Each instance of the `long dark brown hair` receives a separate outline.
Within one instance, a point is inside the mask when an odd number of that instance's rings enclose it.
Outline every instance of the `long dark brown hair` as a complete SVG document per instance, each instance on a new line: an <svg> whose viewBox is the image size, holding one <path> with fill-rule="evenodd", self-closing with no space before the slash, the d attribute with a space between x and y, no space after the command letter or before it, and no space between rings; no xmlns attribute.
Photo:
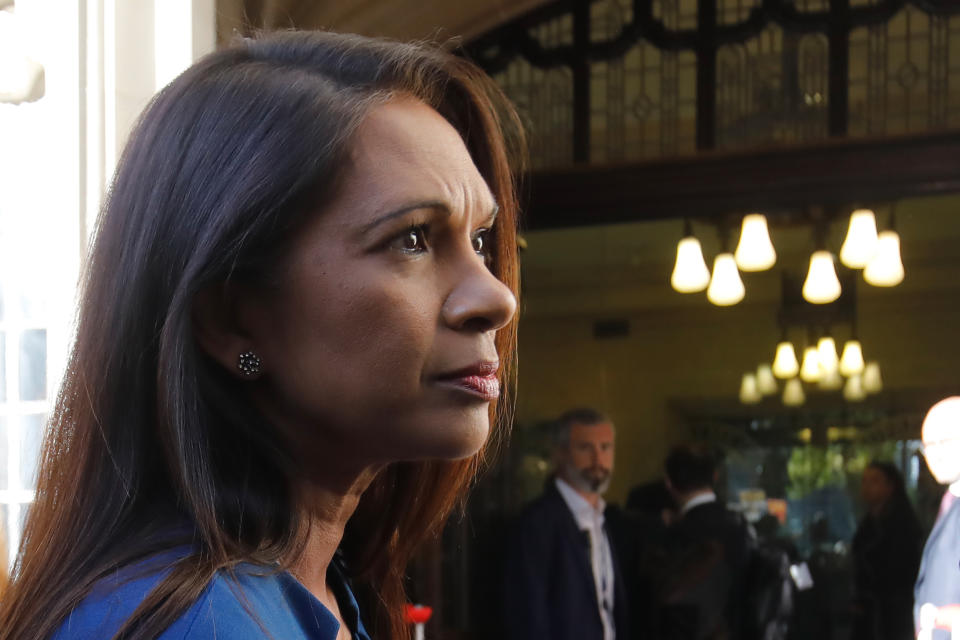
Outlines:
<svg viewBox="0 0 960 640"><path fill-rule="evenodd" d="M157 95L141 117L121 159L100 219L83 280L76 339L43 447L36 499L29 511L13 578L0 603L0 638L47 638L104 575L174 544L189 543L195 551L179 561L126 622L115 638L154 638L197 599L216 572L246 561L267 565L289 558L303 539L303 524L298 522L292 459L275 429L256 410L242 384L199 350L190 317L196 293L229 282L270 282L287 242L311 212L320 211L331 197L353 134L370 108L398 94L411 95L432 106L457 129L501 208L494 229L492 272L518 293L516 183L524 141L515 112L493 82L471 63L431 45L399 43L331 33L286 32L242 40L199 61ZM418 544L439 529L506 428L511 401L503 398L490 412L495 428L485 451L466 460L395 463L382 470L364 494L341 542L350 575L374 605L364 614L375 637L404 639L410 634L402 620L404 569ZM516 318L496 335L506 389L511 387L515 362ZM177 522L186 524L178 540L162 534Z"/></svg>
<svg viewBox="0 0 960 640"><path fill-rule="evenodd" d="M882 474L891 489L891 493L883 507L884 515L897 521L897 526L906 526L904 519L908 520L910 525L919 529L919 523L917 519L906 489L906 484L902 473L892 462L880 460L872 460L865 468L874 470Z"/></svg>

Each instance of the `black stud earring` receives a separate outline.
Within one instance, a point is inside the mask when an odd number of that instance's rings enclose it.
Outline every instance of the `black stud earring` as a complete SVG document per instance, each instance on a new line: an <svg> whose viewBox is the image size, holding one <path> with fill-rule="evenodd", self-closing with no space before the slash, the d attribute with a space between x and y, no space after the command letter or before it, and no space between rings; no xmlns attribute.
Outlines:
<svg viewBox="0 0 960 640"><path fill-rule="evenodd" d="M238 368L244 376L251 377L260 373L262 364L260 359L253 351L247 351L239 354L238 364Z"/></svg>

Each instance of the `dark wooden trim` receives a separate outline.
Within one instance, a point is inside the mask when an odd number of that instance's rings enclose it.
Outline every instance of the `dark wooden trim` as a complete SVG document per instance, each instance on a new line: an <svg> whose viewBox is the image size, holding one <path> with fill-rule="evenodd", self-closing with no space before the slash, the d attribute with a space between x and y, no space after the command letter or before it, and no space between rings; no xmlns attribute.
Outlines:
<svg viewBox="0 0 960 640"><path fill-rule="evenodd" d="M698 43L696 51L697 58L696 101L696 146L699 151L715 148L716 132L717 56L716 34L717 22L716 0L698 0Z"/></svg>
<svg viewBox="0 0 960 640"><path fill-rule="evenodd" d="M735 153L706 152L690 157L631 164L582 166L532 173L525 182L524 227L538 229L633 222L682 217L717 217L756 210L768 212L787 211L810 207L890 200L904 197L960 192L960 130L919 136L881 139L833 140L802 147L753 150Z"/></svg>
<svg viewBox="0 0 960 640"><path fill-rule="evenodd" d="M828 127L829 135L833 137L846 137L848 125L849 63L849 49L850 11L849 0L830 0L830 12L831 18L828 34L829 52Z"/></svg>

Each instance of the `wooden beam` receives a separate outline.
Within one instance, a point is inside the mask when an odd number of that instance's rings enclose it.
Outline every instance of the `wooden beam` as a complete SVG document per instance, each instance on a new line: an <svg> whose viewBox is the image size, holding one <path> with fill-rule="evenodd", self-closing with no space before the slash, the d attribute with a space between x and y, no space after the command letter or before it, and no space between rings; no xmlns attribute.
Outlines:
<svg viewBox="0 0 960 640"><path fill-rule="evenodd" d="M829 45L828 104L828 124L829 134L833 137L845 137L848 131L849 105L849 60L850 0L830 0L831 23L827 33Z"/></svg>
<svg viewBox="0 0 960 640"><path fill-rule="evenodd" d="M814 145L733 153L711 152L688 157L633 164L580 166L532 173L524 182L524 224L527 229L537 229L634 222L687 216L712 217L752 211L788 211L806 207L892 200L905 197L960 192L960 130L919 136L856 140L830 140Z"/></svg>
<svg viewBox="0 0 960 640"><path fill-rule="evenodd" d="M218 40L221 44L229 42L237 33L247 35L259 29L271 30L292 28L309 29L328 29L401 39L433 39L444 42L453 36L469 40L542 7L549 0L478 0L470 2L451 2L447 0L353 0L349 2L319 2L315 0L216 0L218 23Z"/></svg>
<svg viewBox="0 0 960 640"><path fill-rule="evenodd" d="M717 12L715 0L698 0L698 43L696 51L697 61L696 74L696 146L698 151L705 151L716 147L717 62L717 46L716 42Z"/></svg>

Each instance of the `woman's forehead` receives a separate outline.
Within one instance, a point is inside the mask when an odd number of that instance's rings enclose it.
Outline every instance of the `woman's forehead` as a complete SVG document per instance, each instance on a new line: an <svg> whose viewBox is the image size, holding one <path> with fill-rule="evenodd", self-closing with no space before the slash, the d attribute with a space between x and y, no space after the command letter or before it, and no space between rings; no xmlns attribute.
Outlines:
<svg viewBox="0 0 960 640"><path fill-rule="evenodd" d="M493 208L493 197L473 161L461 137L451 124L432 108L415 98L400 97L373 108L360 125L350 154L351 162L344 184L345 188L366 198L383 199L438 197L446 198L456 208L478 208L485 211Z"/></svg>

